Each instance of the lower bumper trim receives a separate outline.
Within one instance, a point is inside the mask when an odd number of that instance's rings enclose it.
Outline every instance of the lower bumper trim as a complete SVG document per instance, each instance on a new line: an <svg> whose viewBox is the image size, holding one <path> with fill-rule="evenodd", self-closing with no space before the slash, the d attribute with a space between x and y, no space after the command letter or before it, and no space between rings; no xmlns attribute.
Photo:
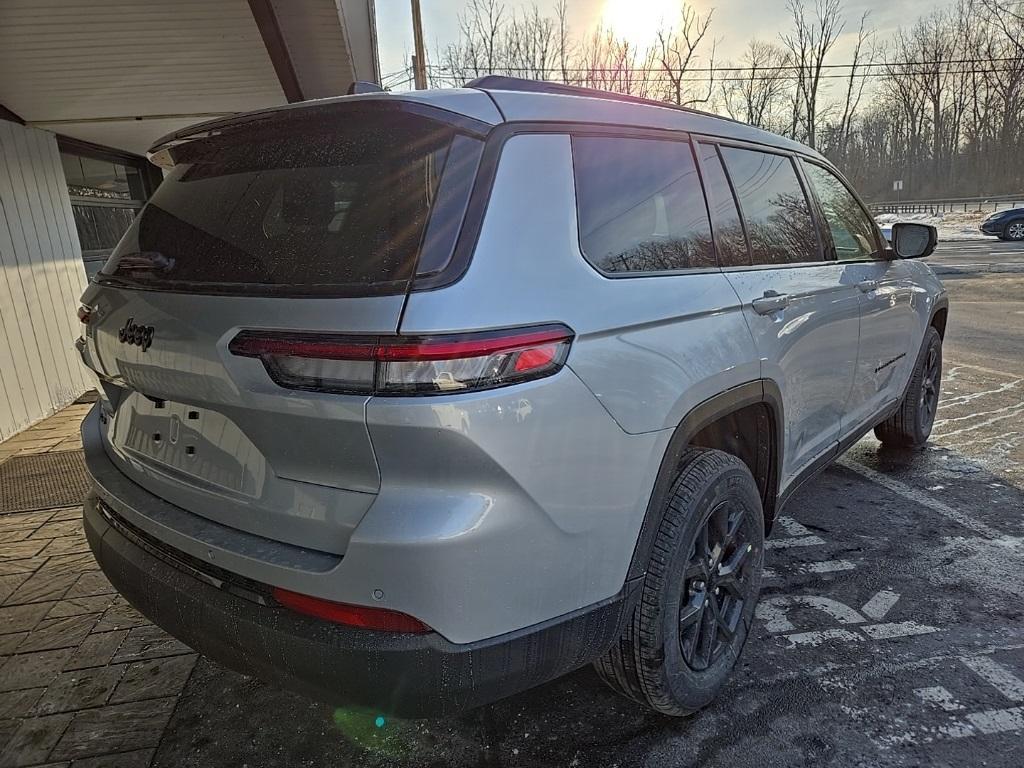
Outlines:
<svg viewBox="0 0 1024 768"><path fill-rule="evenodd" d="M402 717L441 716L476 707L543 683L595 660L616 640L632 606L636 583L631 583L618 595L601 603L536 626L465 646L451 643L435 633L420 635L396 634L344 627L304 616L275 605L248 599L177 566L123 533L101 509L98 497L90 496L83 509L86 534L97 561L114 586L146 617L186 644L227 667L332 704L368 706L384 713Z"/></svg>

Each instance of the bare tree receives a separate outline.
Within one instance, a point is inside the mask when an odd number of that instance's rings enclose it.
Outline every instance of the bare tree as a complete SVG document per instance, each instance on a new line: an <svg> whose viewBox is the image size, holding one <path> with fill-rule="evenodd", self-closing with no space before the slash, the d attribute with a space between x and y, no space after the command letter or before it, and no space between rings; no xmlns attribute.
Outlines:
<svg viewBox="0 0 1024 768"><path fill-rule="evenodd" d="M840 159L845 160L858 109L864 94L867 78L865 74L865 65L870 66L874 63L876 52L874 44L874 30L868 28L867 23L870 12L865 12L861 17L846 86L842 115L838 127L836 153Z"/></svg>
<svg viewBox="0 0 1024 768"><path fill-rule="evenodd" d="M1024 3L1020 0L980 0L980 7L990 21L998 27L1009 41L1019 52L1024 53Z"/></svg>
<svg viewBox="0 0 1024 768"><path fill-rule="evenodd" d="M767 130L780 130L784 128L777 114L789 83L787 71L790 62L789 53L778 45L756 39L750 41L738 67L724 65L719 71L725 75L719 85L721 107L730 117Z"/></svg>
<svg viewBox="0 0 1024 768"><path fill-rule="evenodd" d="M752 39L738 61L722 66L716 59L710 18L683 4L676 22L664 25L649 48L639 48L612 29L598 28L576 37L569 28L567 0L546 13L533 6L508 11L502 0L468 0L459 18L459 38L436 53L429 73L431 85L460 85L483 74L494 73L560 81L642 96L681 105L703 104L745 122L806 141L833 159L869 197L884 197L894 178L905 179L905 194L923 196L986 194L1024 191L1024 0L950 0L893 35L883 48L864 14L852 42L852 56L830 75L837 42L844 29L841 0L788 1L792 28L775 43ZM827 83L841 84L832 95Z"/></svg>
<svg viewBox="0 0 1024 768"><path fill-rule="evenodd" d="M619 92L644 97L653 97L656 78L652 52L640 50L625 38L617 37L612 30L598 27L584 42L580 48L576 67L570 82L588 87Z"/></svg>
<svg viewBox="0 0 1024 768"><path fill-rule="evenodd" d="M699 14L689 5L683 4L678 25L667 29L663 26L657 31L656 55L660 73L666 81L665 100L680 105L708 102L711 97L714 81L714 46L710 58L710 71L706 92L699 96L686 94L684 84L687 80L687 72L697 60L700 46L708 32L713 14L713 9L703 16Z"/></svg>
<svg viewBox="0 0 1024 768"><path fill-rule="evenodd" d="M568 22L568 13L567 0L558 0L556 11L557 41L557 56L562 82L566 83L570 82L569 77L570 64L574 49Z"/></svg>
<svg viewBox="0 0 1024 768"><path fill-rule="evenodd" d="M803 122L804 134L807 142L812 148L816 147L816 132L819 119L819 101L822 79L822 72L826 57L835 44L844 27L840 17L840 0L815 0L815 19L808 20L802 0L789 0L788 5L792 18L793 28L791 33L782 35L782 41L789 51L794 67L795 90L791 118L791 135L796 136L799 125Z"/></svg>

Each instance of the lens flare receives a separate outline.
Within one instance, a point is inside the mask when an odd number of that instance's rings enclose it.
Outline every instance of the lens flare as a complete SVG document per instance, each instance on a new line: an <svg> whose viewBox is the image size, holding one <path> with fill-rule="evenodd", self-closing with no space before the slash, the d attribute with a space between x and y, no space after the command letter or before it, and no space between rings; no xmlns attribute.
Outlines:
<svg viewBox="0 0 1024 768"><path fill-rule="evenodd" d="M375 711L356 708L336 708L333 713L334 725L347 741L369 752L388 757L400 757L408 755L415 747L415 729L409 727L402 721L390 719Z"/></svg>

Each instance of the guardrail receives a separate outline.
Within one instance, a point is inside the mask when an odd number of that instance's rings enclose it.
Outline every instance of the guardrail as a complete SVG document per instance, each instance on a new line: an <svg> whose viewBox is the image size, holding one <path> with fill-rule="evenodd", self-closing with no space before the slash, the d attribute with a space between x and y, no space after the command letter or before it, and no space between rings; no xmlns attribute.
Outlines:
<svg viewBox="0 0 1024 768"><path fill-rule="evenodd" d="M982 211L987 212L1019 207L1024 207L1024 193L1015 195L1004 195L980 197L874 202L867 204L873 215L888 213L902 214L917 213L936 214L941 212L964 211Z"/></svg>

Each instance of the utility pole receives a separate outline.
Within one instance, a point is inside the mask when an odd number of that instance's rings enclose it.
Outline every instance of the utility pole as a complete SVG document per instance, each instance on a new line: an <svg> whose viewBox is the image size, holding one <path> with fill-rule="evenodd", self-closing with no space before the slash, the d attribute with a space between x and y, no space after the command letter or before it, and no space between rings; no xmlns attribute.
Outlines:
<svg viewBox="0 0 1024 768"><path fill-rule="evenodd" d="M426 64L426 58L424 49L420 5L420 0L411 0L414 37L415 54L412 62L415 88L419 90L427 89Z"/></svg>

